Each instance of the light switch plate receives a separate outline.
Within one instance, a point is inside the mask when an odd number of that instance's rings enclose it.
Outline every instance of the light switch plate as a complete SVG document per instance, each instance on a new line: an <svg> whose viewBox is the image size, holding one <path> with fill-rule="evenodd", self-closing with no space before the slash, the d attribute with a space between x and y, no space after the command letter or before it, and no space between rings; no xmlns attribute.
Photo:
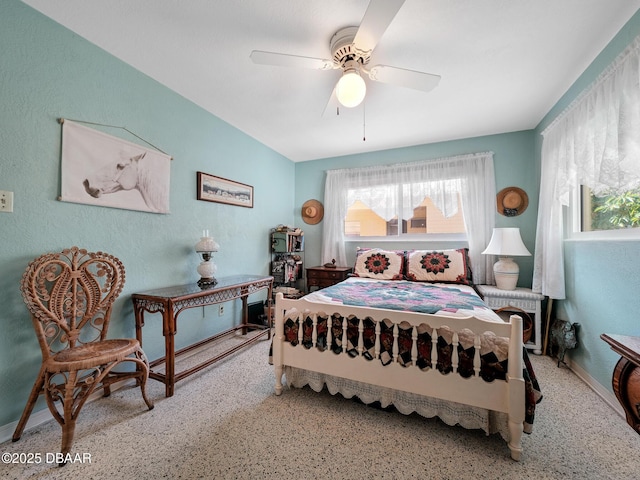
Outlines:
<svg viewBox="0 0 640 480"><path fill-rule="evenodd" d="M13 212L13 192L5 191L0 191L0 212L6 212L8 213Z"/></svg>

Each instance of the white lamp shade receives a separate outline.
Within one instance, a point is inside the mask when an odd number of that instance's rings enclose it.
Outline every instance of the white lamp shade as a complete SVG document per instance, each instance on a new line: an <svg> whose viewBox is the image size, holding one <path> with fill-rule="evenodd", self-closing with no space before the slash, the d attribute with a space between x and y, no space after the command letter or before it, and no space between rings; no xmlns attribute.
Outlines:
<svg viewBox="0 0 640 480"><path fill-rule="evenodd" d="M481 253L508 257L517 256L530 256L531 254L522 241L519 228L494 228L493 231L492 237L487 248Z"/></svg>
<svg viewBox="0 0 640 480"><path fill-rule="evenodd" d="M354 71L344 73L336 85L336 95L339 102L344 106L350 108L357 106L362 102L366 94L366 84L363 78L359 74Z"/></svg>
<svg viewBox="0 0 640 480"><path fill-rule="evenodd" d="M202 236L200 240L195 246L195 251L199 253L202 252L218 252L219 246L212 237L208 236L208 231L204 231Z"/></svg>
<svg viewBox="0 0 640 480"><path fill-rule="evenodd" d="M530 256L531 254L527 249L521 238L519 228L494 228L492 236L488 246L482 253L485 254L498 255L502 257L494 265L493 270L497 288L504 290L515 290L519 276L519 266L509 257L518 256Z"/></svg>

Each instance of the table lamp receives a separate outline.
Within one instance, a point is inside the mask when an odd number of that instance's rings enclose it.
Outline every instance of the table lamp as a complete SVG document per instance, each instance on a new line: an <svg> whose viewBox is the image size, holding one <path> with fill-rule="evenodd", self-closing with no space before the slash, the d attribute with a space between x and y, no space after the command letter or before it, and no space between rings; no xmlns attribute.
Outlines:
<svg viewBox="0 0 640 480"><path fill-rule="evenodd" d="M497 255L501 257L494 265L493 270L497 288L504 290L515 290L518 281L519 273L519 267L511 257L516 256L530 256L531 254L522 241L519 228L494 228L492 236L489 244L482 254L493 255Z"/></svg>
<svg viewBox="0 0 640 480"><path fill-rule="evenodd" d="M198 265L197 270L201 277L199 281L197 282L200 287L204 288L215 285L217 281L214 276L217 269L217 267L212 260L212 253L218 251L219 246L209 234L209 230L203 230L203 234L199 242L195 246L195 251L202 256L203 261Z"/></svg>

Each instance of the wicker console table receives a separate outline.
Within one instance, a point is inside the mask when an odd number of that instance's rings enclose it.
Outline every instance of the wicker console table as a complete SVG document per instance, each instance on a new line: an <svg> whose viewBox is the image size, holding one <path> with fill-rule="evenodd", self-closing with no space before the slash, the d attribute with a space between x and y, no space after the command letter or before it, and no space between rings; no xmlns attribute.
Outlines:
<svg viewBox="0 0 640 480"><path fill-rule="evenodd" d="M208 288L202 288L195 284L176 286L132 294L136 329L136 336L141 345L145 312L162 314L163 324L163 334L165 341L165 356L150 362L150 377L165 384L165 393L168 398L173 395L176 382L196 372L256 341L267 333L269 339L271 335L271 326L257 325L248 323L248 313L247 296L263 289L268 289L267 298L270 306L273 284L273 276L238 275L220 278L215 286ZM183 310L226 302L238 298L242 299L242 321L239 325L179 350L175 352L175 336L177 332L177 317ZM239 330L244 334L253 329L262 329L263 331L228 350L193 367L179 373L175 372L175 357L185 354ZM163 363L165 364L165 373L154 371L153 368ZM271 315L267 316L270 325Z"/></svg>

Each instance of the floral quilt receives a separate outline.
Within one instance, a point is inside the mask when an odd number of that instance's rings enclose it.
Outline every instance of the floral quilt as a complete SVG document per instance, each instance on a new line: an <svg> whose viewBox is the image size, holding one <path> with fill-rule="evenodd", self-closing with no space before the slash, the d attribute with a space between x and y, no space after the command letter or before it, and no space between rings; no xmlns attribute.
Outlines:
<svg viewBox="0 0 640 480"><path fill-rule="evenodd" d="M390 281L352 278L343 282L307 295L306 299L323 303L337 303L354 306L364 306L387 309L409 311L431 314L442 312L454 313L463 310L470 314L485 313L481 318L496 321L500 321L471 288L466 286L435 284L398 280Z"/></svg>

